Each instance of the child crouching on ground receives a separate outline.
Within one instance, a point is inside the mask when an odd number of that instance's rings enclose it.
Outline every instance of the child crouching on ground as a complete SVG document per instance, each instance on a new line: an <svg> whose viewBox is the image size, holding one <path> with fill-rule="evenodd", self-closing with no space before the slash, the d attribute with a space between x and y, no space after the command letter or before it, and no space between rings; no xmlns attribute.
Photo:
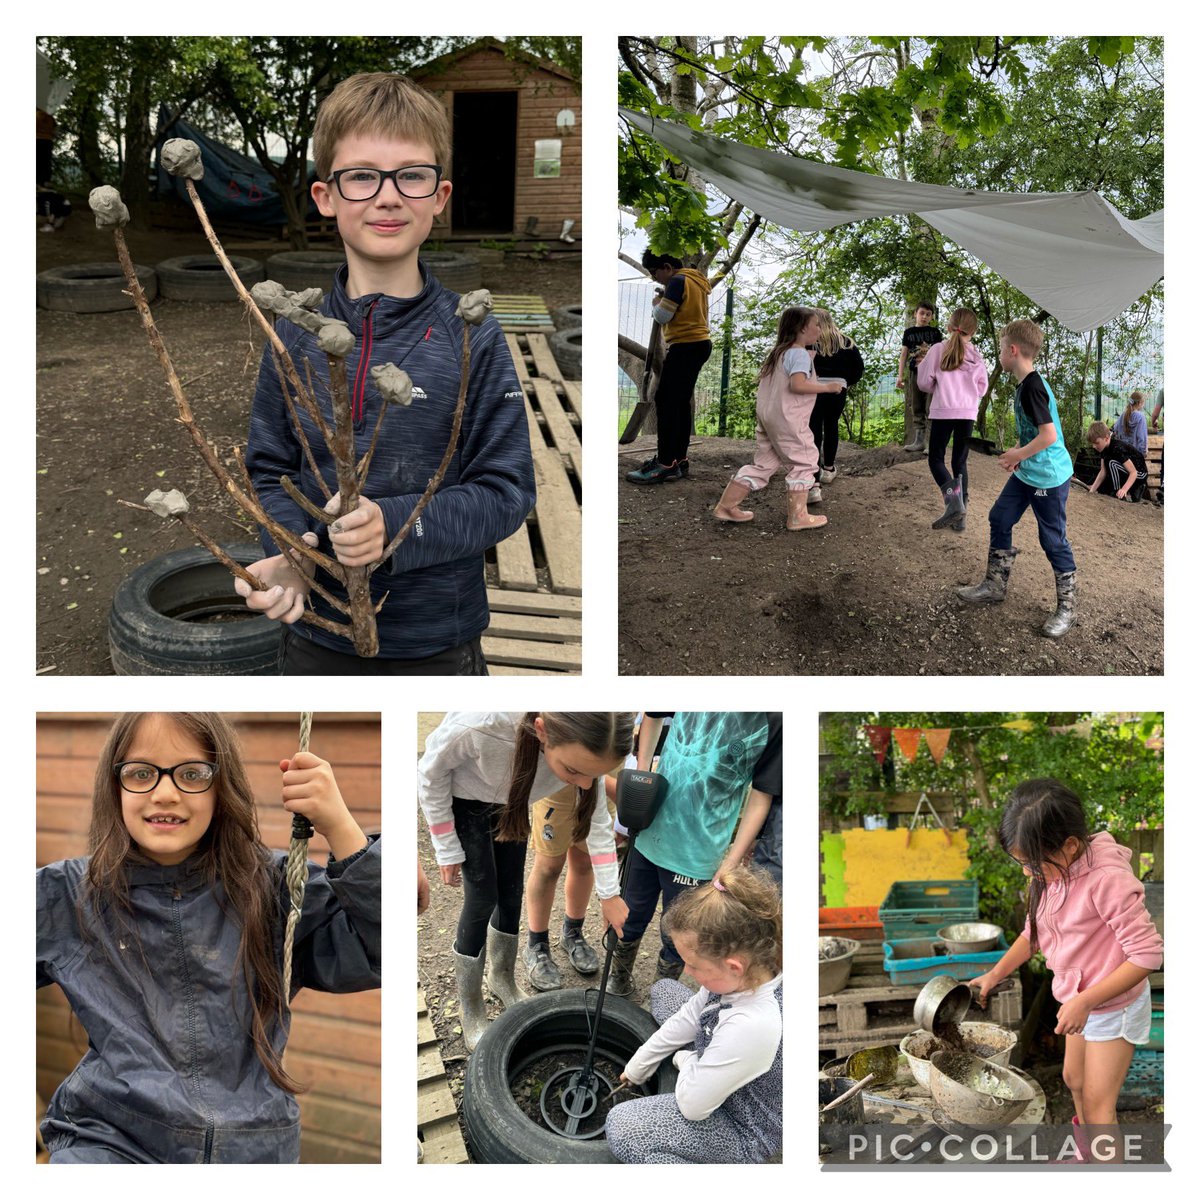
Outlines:
<svg viewBox="0 0 1200 1200"><path fill-rule="evenodd" d="M1012 548L1012 529L1030 506L1037 522L1039 541L1054 570L1057 602L1056 612L1041 626L1044 637L1061 638L1076 621L1076 566L1066 529L1066 505L1074 466L1065 444L1053 391L1032 364L1043 347L1044 333L1034 321L1024 319L1011 322L1001 330L1000 366L1012 374L1017 384L1014 407L1020 444L999 455L999 465L1011 475L989 513L991 533L985 580L978 585L957 588L958 597L970 602L999 602L1005 599L1010 573L1017 552Z"/></svg>
<svg viewBox="0 0 1200 1200"><path fill-rule="evenodd" d="M680 982L663 978L651 989L651 1010L661 1027L628 1062L621 1081L642 1082L651 1076L663 1058L672 1053L679 1075L674 1094L645 1097L617 1104L607 1116L606 1134L610 1150L620 1161L630 1163L757 1163L775 1157L782 1149L782 908L780 894L769 877L741 866L680 897L662 919L689 972L702 986L695 996Z"/></svg>

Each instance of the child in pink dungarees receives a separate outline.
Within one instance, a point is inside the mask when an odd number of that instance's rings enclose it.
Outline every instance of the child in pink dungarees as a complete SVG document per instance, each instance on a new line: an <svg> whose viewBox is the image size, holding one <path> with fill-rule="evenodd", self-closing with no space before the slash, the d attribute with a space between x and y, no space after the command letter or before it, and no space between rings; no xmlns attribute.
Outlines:
<svg viewBox="0 0 1200 1200"><path fill-rule="evenodd" d="M727 485L714 511L718 521L750 522L755 514L738 506L750 492L763 489L778 470L785 469L788 492L788 530L802 530L826 525L827 517L808 514L808 492L814 485L818 468L818 453L809 422L817 393L839 392L846 385L840 380L816 380L808 347L820 337L822 309L794 307L784 310L779 320L776 343L758 374L756 446L753 463L739 469Z"/></svg>

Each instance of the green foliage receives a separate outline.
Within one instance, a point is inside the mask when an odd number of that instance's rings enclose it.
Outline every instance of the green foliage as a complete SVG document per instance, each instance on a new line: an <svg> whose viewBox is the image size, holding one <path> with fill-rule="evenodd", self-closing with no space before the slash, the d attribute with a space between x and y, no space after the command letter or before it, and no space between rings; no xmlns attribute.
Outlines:
<svg viewBox="0 0 1200 1200"><path fill-rule="evenodd" d="M968 831L969 877L980 881L982 917L1004 924L1011 932L1020 930L1025 882L1020 869L1000 848L997 833L1005 800L1017 784L1031 778L1055 777L1078 793L1094 831L1161 827L1164 814L1162 753L1146 744L1162 728L1163 714L1046 713L860 712L822 715L820 801L822 810L844 820L878 810L879 801L865 793L932 790L958 792L963 798L956 806L957 821ZM892 727L954 728L943 762L938 766L923 743L913 764L909 764L893 745L883 767L879 766L861 728L868 723ZM998 727L1014 719L1031 723L1028 733Z"/></svg>

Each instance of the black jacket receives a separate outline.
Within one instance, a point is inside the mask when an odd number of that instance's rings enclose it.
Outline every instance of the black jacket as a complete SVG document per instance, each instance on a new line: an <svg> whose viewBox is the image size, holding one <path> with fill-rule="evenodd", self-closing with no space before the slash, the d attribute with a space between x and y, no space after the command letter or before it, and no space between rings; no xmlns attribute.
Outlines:
<svg viewBox="0 0 1200 1200"><path fill-rule="evenodd" d="M250 1000L238 963L239 925L221 908L226 896L220 883L210 889L194 858L173 867L130 866L130 900L137 939L115 934L108 922L90 921L88 937L80 930L76 901L86 877L86 857L51 864L37 872L37 986L59 983L88 1036L88 1052L52 1097L41 1129L49 1151L102 1146L109 1156L136 1162L206 1163L297 1162L299 1155L299 1110L295 1098L272 1082L258 1058L248 1031ZM381 923L381 847L377 835L363 851L324 869L312 863L294 946L293 988L348 993L380 987ZM275 855L281 898L276 946L282 964L283 916L287 907L283 854ZM288 1031L277 1029L274 1044L282 1051Z"/></svg>

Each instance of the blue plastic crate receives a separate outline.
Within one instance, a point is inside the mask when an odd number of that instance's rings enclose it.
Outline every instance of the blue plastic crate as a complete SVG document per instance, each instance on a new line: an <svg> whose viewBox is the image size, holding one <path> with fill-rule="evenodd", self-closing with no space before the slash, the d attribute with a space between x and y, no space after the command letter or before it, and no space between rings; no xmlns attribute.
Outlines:
<svg viewBox="0 0 1200 1200"><path fill-rule="evenodd" d="M1134 1052L1133 1058L1119 1097L1119 1101L1144 1100L1152 1100L1163 1096L1165 1054L1161 1051L1138 1048Z"/></svg>
<svg viewBox="0 0 1200 1200"><path fill-rule="evenodd" d="M884 901L879 907L880 920L883 924L885 941L935 936L938 928L948 924L979 920L979 883L973 880L930 880L926 881L897 881L892 884Z"/></svg>
<svg viewBox="0 0 1200 1200"><path fill-rule="evenodd" d="M883 942L883 968L895 985L924 983L938 975L946 974L961 980L969 980L983 973L1002 958L1009 947L1002 931L993 951L955 955L933 953L934 938L899 939ZM928 947L930 953L920 954L921 947Z"/></svg>

